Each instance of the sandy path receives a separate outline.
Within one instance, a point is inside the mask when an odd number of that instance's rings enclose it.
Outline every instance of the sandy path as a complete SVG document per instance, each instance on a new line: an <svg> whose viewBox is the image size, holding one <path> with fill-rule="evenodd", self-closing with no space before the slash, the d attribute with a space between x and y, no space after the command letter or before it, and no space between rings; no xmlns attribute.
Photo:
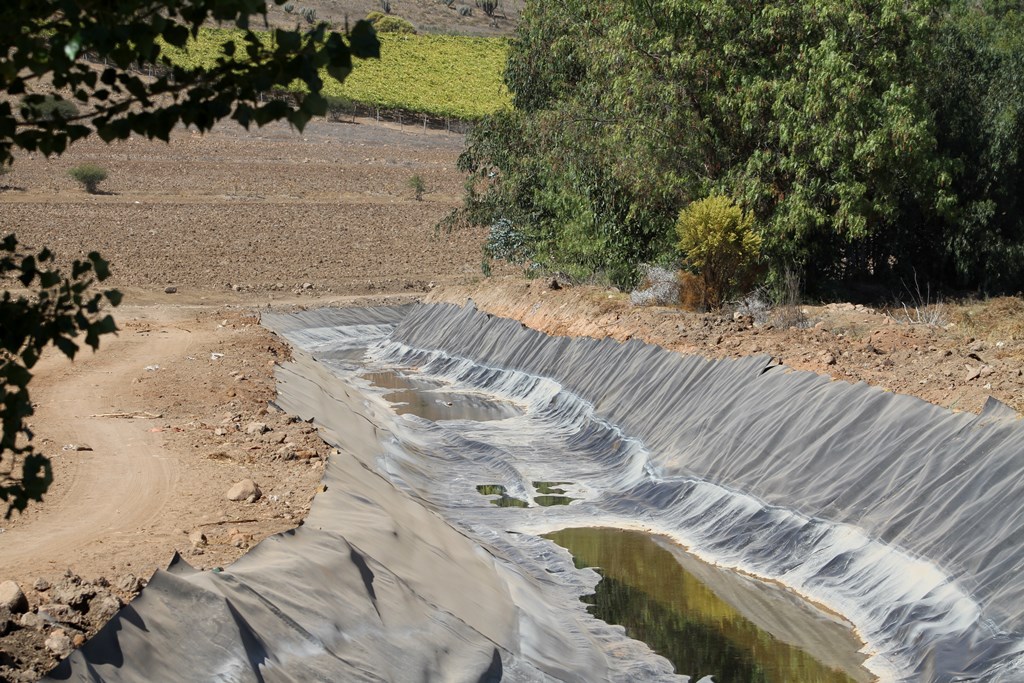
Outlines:
<svg viewBox="0 0 1024 683"><path fill-rule="evenodd" d="M182 475L181 454L166 450L160 433L152 432L154 420L93 417L98 413L145 411L134 379L146 365L166 363L189 352L197 334L170 326L172 316L164 309L152 309L153 323L160 331L146 336L124 334L104 340L99 353L83 352L74 363L53 352L47 355L37 368L32 390L37 406L33 421L46 453L54 459L55 481L45 505L18 519L0 537L0 576L47 573L101 554L108 555L136 542L177 494ZM66 444L88 444L93 450L80 452L59 450Z"/></svg>

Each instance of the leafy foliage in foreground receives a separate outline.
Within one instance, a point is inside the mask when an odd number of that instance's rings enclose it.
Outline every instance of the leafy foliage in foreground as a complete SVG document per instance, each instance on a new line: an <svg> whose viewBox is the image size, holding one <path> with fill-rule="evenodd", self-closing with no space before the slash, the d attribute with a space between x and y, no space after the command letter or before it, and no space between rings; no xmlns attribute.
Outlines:
<svg viewBox="0 0 1024 683"><path fill-rule="evenodd" d="M872 0L852 5L834 0L772 0L760 3L694 0L529 2L512 47L506 78L516 110L499 112L474 129L460 166L474 175L459 220L484 226L511 220L539 264L565 271L604 272L621 284L632 283L638 262L667 262L676 257L672 226L681 207L715 193L733 197L754 215L776 279L789 268L801 272L810 289L821 291L840 283L888 277L895 281L914 271L927 280L967 287L1013 290L1024 286L1024 95L1024 15L1011 4L944 2L937 0Z"/></svg>
<svg viewBox="0 0 1024 683"><path fill-rule="evenodd" d="M313 116L324 114L321 68L342 80L352 69L352 57L379 57L379 45L370 24L361 20L348 37L329 31L323 23L305 32L275 29L266 41L249 29L249 17L266 13L265 0L167 0L154 4L146 0L122 0L106 3L71 3L58 0L16 0L0 7L0 43L9 48L0 57L0 86L5 94L22 98L19 112L10 99L0 100L0 163L8 163L14 148L59 155L71 143L96 131L104 141L127 138L132 132L166 140L173 126L182 123L206 131L217 121L229 117L246 126L285 118L300 128ZM171 48L180 48L196 37L207 18L236 24L240 40L226 43L209 64L184 66L171 59ZM49 118L20 117L45 101L46 97L30 92L31 84L50 76L54 88L69 90L78 102L89 105L87 112L67 117L58 110ZM260 102L260 93L299 80L308 90L294 108L281 101ZM145 70L147 65L161 66L161 75L151 81L130 67ZM89 53L108 65L98 70L82 58Z"/></svg>
<svg viewBox="0 0 1024 683"><path fill-rule="evenodd" d="M248 28L251 16L266 16L266 0L110 0L103 2L74 2L66 0L7 0L0 5L0 137L0 168L8 169L18 149L59 155L72 143L96 132L106 142L136 134L167 140L174 126L185 123L203 132L227 117L246 126L284 119L301 129L312 116L325 114L322 71L341 81L352 69L352 57L379 57L379 44L368 22L358 22L346 37L319 25L307 31L276 30L262 38ZM25 254L13 236L0 229L0 390L0 500L7 504L6 514L23 509L30 500L40 500L52 479L48 459L35 451L26 419L33 413L27 386L42 348L51 342L69 358L79 350L74 338L84 333L86 344L97 349L101 335L115 331L113 319L102 311L102 305L117 306L121 297L116 291L88 295L89 286L108 277L108 264L96 253L72 265L69 277L53 266L53 256L47 249ZM175 63L169 54L199 36L200 27L209 20L235 25L238 39L222 45L209 63L188 68ZM294 105L283 100L261 101L261 92L297 82L305 87ZM58 94L44 95L39 92L51 86ZM82 181L97 183L95 172ZM155 78L142 75L153 70Z"/></svg>
<svg viewBox="0 0 1024 683"><path fill-rule="evenodd" d="M89 294L88 290L94 282L101 282L109 276L108 264L96 253L90 253L85 261L75 261L68 277L54 267L52 253L45 248L35 254L23 252L12 234L0 241L0 282L16 284L32 292L17 294L4 290L0 296L0 376L0 418L2 425L0 452L4 454L5 471L0 471L0 500L7 504L7 517L14 510L23 510L30 500L41 500L52 478L49 460L35 451L31 443L32 432L25 420L34 413L28 389L32 369L46 346L51 343L71 359L80 350L75 338L84 333L86 346L97 349L100 335L116 331L114 320L101 309L103 304L118 305L122 296L114 290ZM20 460L20 471L13 470Z"/></svg>

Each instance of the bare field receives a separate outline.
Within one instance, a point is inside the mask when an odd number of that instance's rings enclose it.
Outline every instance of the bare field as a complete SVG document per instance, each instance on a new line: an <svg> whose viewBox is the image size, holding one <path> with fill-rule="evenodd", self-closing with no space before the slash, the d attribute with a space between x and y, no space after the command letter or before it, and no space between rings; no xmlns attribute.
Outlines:
<svg viewBox="0 0 1024 683"><path fill-rule="evenodd" d="M61 258L73 258L98 249L111 263L114 286L150 288L177 287L180 292L205 295L242 290L274 295L306 286L305 294L342 294L424 291L432 284L463 282L480 276L482 231L438 235L434 225L459 202L462 181L454 166L463 142L462 136L371 123L342 124L317 121L300 135L282 124L251 132L229 125L204 136L179 129L168 144L136 138L108 147L90 139L56 160L33 155L19 158L5 181L9 189L0 193L0 215L5 231L14 231L25 246L50 246ZM83 162L98 163L110 172L100 195L86 195L67 174L67 170ZM416 174L427 184L423 201L416 201L408 181Z"/></svg>

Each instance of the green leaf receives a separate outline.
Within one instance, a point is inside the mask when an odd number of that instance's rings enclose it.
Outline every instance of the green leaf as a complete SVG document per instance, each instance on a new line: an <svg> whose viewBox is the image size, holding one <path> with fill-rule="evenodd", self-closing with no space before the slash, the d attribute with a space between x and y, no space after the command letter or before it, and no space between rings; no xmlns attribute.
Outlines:
<svg viewBox="0 0 1024 683"><path fill-rule="evenodd" d="M64 49L64 53L68 59L74 61L77 57L81 48L82 42L82 35L80 31L77 31L65 44Z"/></svg>
<svg viewBox="0 0 1024 683"><path fill-rule="evenodd" d="M375 58L380 58L380 43L377 37L376 32L371 23L365 19L357 21L349 36L349 41L352 53L357 57L364 59Z"/></svg>

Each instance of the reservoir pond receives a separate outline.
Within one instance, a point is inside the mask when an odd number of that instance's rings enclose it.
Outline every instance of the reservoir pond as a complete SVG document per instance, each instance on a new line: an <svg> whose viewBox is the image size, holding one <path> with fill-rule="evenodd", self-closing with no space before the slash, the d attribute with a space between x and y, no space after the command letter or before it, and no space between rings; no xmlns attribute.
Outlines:
<svg viewBox="0 0 1024 683"><path fill-rule="evenodd" d="M677 673L690 676L693 682L709 675L717 683L866 683L875 679L860 663L866 658L857 651L860 645L846 623L822 612L781 588L703 563L668 541L645 533L606 528L565 529L544 536L570 551L577 568L594 567L602 577L594 594L583 599L592 615L608 623L622 625L630 637L640 640L673 663Z"/></svg>

